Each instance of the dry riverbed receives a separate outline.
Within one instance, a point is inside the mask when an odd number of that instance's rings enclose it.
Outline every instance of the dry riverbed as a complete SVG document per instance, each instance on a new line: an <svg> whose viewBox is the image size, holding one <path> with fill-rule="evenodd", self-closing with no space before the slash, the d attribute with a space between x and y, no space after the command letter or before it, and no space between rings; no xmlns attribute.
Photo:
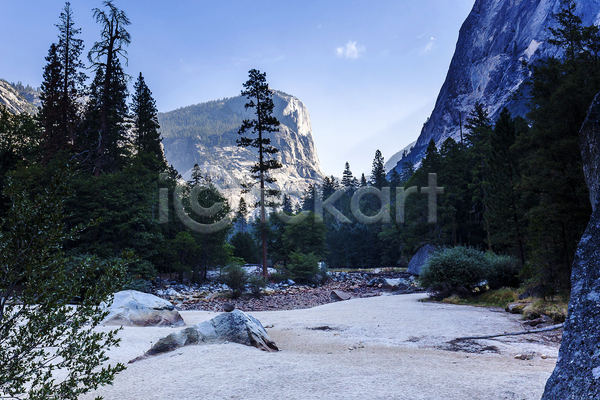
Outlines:
<svg viewBox="0 0 600 400"><path fill-rule="evenodd" d="M238 344L191 346L132 364L117 377L113 386L102 388L85 399L101 394L106 399L153 399L174 400L197 399L423 399L458 400L481 399L540 399L546 381L555 365L558 345L551 337L540 334L498 338L494 340L453 341L456 337L484 335L524 330L518 316L506 313L499 309L423 302L424 294L405 294L360 298L323 305L308 309L248 312L261 321L281 351L276 353L268 353ZM172 328L141 328L127 327L119 333L123 340L120 348L111 350L111 362L126 362L140 355L160 338L177 330ZM218 313L207 311L181 311L182 315L188 325L208 320Z"/></svg>

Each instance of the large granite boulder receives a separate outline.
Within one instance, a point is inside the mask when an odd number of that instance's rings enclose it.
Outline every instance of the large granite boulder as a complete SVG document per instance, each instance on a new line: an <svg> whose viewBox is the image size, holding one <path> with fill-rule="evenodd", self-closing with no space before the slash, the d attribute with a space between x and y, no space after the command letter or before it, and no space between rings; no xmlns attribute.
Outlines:
<svg viewBox="0 0 600 400"><path fill-rule="evenodd" d="M580 134L585 177L589 188L593 211L590 221L579 244L574 261L571 280L572 288L568 315L565 326L556 366L551 376L548 380L542 400L593 399L600 399L600 231L600 209L598 205L598 198L600 159L598 143L600 136L600 93L593 101Z"/></svg>
<svg viewBox="0 0 600 400"><path fill-rule="evenodd" d="M265 351L278 351L277 346L269 336L262 325L259 320L239 310L236 309L231 312L219 314L212 319L187 328L177 333L173 333L161 339L148 350L145 354L129 362L131 363L159 354L172 351L178 348L189 345L216 344L228 342L233 342L256 347Z"/></svg>
<svg viewBox="0 0 600 400"><path fill-rule="evenodd" d="M408 272L414 275L420 275L422 267L423 267L429 258L431 253L435 250L435 246L428 244L421 247L417 252L411 259L409 263L407 272Z"/></svg>
<svg viewBox="0 0 600 400"><path fill-rule="evenodd" d="M113 302L108 308L109 312L108 316L104 319L103 324L111 325L134 326L184 326L185 323L179 313L170 302L154 295L133 290L127 290L115 293Z"/></svg>

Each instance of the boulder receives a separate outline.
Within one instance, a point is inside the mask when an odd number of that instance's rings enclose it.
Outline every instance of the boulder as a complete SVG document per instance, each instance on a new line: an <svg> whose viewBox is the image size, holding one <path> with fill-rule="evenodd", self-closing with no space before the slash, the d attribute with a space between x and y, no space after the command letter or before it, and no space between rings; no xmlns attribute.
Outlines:
<svg viewBox="0 0 600 400"><path fill-rule="evenodd" d="M162 338L148 350L145 354L129 362L131 363L159 354L172 351L178 348L189 345L219 344L229 342L239 343L249 346L253 346L265 351L278 351L277 346L269 336L262 325L259 320L239 310L236 309L231 312L219 314L211 320L202 322Z"/></svg>
<svg viewBox="0 0 600 400"><path fill-rule="evenodd" d="M580 133L580 141L582 148L583 167L593 207L593 212L587 227L579 243L574 260L571 278L572 288L567 318L565 322L561 345L555 369L546 384L542 400L567 399L600 399L600 393L600 322L600 207L598 207L598 198L600 159L598 144L600 133L600 97L596 95Z"/></svg>
<svg viewBox="0 0 600 400"><path fill-rule="evenodd" d="M421 247L417 252L411 259L408 266L408 272L414 275L420 275L422 267L426 263L429 258L430 254L435 250L435 246L428 244Z"/></svg>
<svg viewBox="0 0 600 400"><path fill-rule="evenodd" d="M330 298L335 301L343 301L351 299L352 297L351 295L343 291L339 290L333 290L330 295Z"/></svg>
<svg viewBox="0 0 600 400"><path fill-rule="evenodd" d="M109 313L107 317L103 320L103 324L111 325L134 326L184 326L185 323L179 313L170 302L154 295L133 290L127 290L115 293L113 302L108 309Z"/></svg>

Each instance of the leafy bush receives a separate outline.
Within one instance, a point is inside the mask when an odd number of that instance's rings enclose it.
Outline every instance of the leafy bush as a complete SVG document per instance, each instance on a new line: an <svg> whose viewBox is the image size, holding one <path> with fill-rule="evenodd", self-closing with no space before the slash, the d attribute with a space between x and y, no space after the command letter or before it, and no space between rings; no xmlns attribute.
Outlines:
<svg viewBox="0 0 600 400"><path fill-rule="evenodd" d="M245 286L248 281L248 277L245 270L239 265L230 265L224 269L224 273L221 279L228 286L232 289L232 297L235 298L239 297L245 290Z"/></svg>
<svg viewBox="0 0 600 400"><path fill-rule="evenodd" d="M485 259L485 253L474 249L461 246L443 249L432 254L423 269L419 278L420 285L426 288L434 297L443 298L455 294L461 296L470 295L475 287L488 278L488 264Z"/></svg>
<svg viewBox="0 0 600 400"><path fill-rule="evenodd" d="M517 275L519 272L519 268L517 260L510 256L498 255L488 251L485 255L485 260L488 265L488 273L487 280L490 289L498 289L502 287L517 287L520 283Z"/></svg>
<svg viewBox="0 0 600 400"><path fill-rule="evenodd" d="M319 283L319 258L314 253L304 254L299 251L295 251L290 254L289 273L290 278L295 281L301 283Z"/></svg>
<svg viewBox="0 0 600 400"><path fill-rule="evenodd" d="M261 277L257 275L253 275L248 279L248 283L251 291L254 296L260 296L262 290L266 285L266 284L265 280Z"/></svg>

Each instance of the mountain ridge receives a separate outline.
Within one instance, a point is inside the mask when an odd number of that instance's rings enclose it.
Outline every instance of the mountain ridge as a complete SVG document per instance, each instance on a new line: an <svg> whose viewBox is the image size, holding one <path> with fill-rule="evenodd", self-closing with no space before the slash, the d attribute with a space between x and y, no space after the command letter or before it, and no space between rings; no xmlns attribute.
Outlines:
<svg viewBox="0 0 600 400"><path fill-rule="evenodd" d="M549 28L557 25L554 15L561 9L560 0L476 0L470 13L461 27L456 47L445 81L441 88L431 115L424 125L412 150L398 161L395 167L389 164L390 168L400 169L403 162L410 161L417 163L423 156L429 142L432 138L438 147L449 137L460 140L461 129L477 101L481 102L487 110L491 119L495 120L504 106L508 107L512 114L523 116L528 111L525 96L515 96L527 77L527 70L521 62L534 63L539 60L560 54L560 50L548 44ZM577 13L581 15L584 26L600 22L600 0L577 0Z"/></svg>
<svg viewBox="0 0 600 400"><path fill-rule="evenodd" d="M236 141L239 137L238 132L243 120L254 118L252 109L245 109L246 98L237 96L192 105L163 113L158 114L166 159L183 175L186 180L190 179L192 169L196 163L204 173L210 174L214 184L226 195L232 205L236 206L241 194L241 184L248 181L249 169L259 159L256 149L238 147ZM272 171L272 176L278 180L270 186L290 195L297 203L309 185L321 183L323 175L313 139L309 113L304 104L297 98L284 92L273 90L274 114L281 124L278 131L271 135L271 144L280 150L274 156L283 164L283 168ZM259 196L255 193L246 196L246 202L254 200Z"/></svg>

